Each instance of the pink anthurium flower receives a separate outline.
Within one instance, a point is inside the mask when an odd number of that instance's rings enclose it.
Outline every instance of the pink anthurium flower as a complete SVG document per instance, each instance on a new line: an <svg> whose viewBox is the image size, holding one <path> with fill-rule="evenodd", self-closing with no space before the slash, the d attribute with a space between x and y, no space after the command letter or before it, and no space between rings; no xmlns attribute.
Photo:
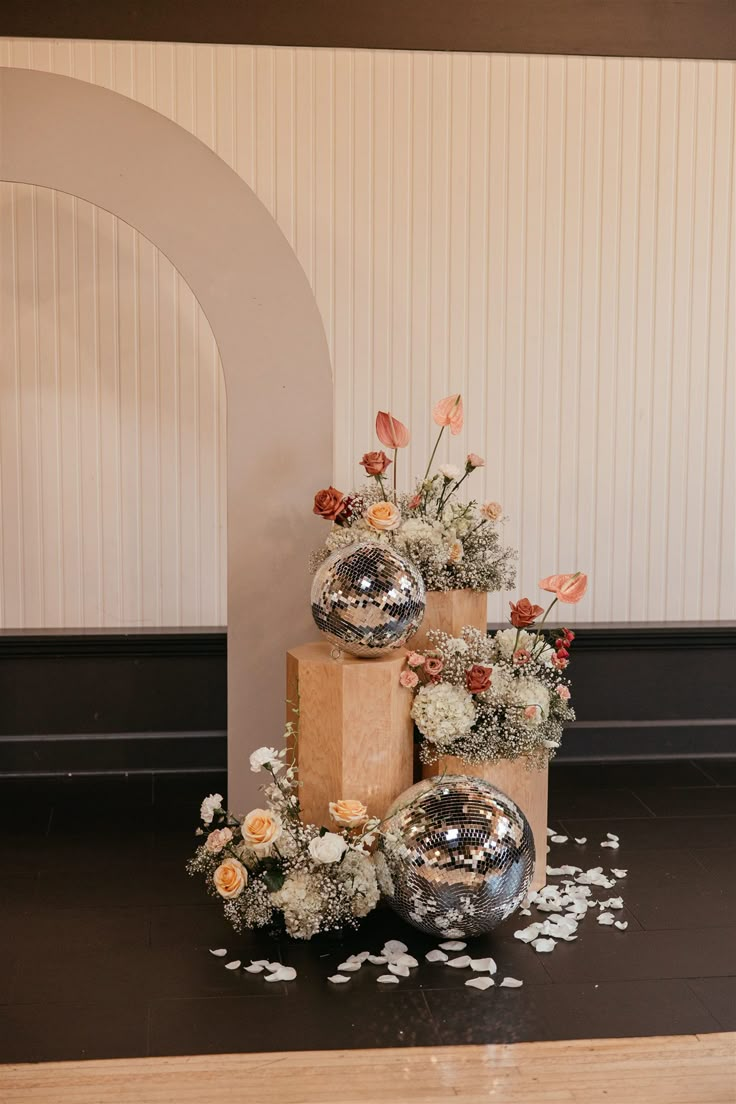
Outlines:
<svg viewBox="0 0 736 1104"><path fill-rule="evenodd" d="M393 417L390 413L379 411L376 420L376 434L383 445L389 448L396 449L408 446L410 439L409 429L397 419Z"/></svg>
<svg viewBox="0 0 736 1104"><path fill-rule="evenodd" d="M433 408L433 419L438 426L445 427L449 426L452 435L458 435L462 430L464 418L462 398L460 394L454 394L440 400Z"/></svg>
<svg viewBox="0 0 736 1104"><path fill-rule="evenodd" d="M539 585L541 589L555 594L557 599L562 603L574 604L581 600L587 590L587 575L581 572L553 575L540 581Z"/></svg>

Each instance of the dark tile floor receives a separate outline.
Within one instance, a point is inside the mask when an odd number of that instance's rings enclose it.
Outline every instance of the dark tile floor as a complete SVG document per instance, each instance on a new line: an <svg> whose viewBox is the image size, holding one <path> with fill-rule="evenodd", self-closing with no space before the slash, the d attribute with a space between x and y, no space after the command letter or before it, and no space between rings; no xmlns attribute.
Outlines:
<svg viewBox="0 0 736 1104"><path fill-rule="evenodd" d="M553 766L549 822L572 837L588 836L587 846L554 845L553 862L626 867L629 877L620 884L630 928L623 933L585 921L578 940L543 956L513 939L514 919L475 947L497 958L500 972L524 979L523 989L479 992L465 988L466 973L424 964L396 986L377 986L375 968L366 968L343 987L325 981L348 952L379 948L388 937L402 938L419 959L435 943L381 909L368 918L362 931L339 944L327 939L301 944L234 935L198 882L184 874L201 797L215 788L225 792L225 778L205 777L0 781L0 1062L234 1051L446 1044L683 1033L736 1030L736 928L734 882L736 855L736 772L732 761ZM225 945L238 958L279 957L299 970L296 982L267 986L260 976L229 972L206 949ZM607 830L621 835L619 851L599 850Z"/></svg>

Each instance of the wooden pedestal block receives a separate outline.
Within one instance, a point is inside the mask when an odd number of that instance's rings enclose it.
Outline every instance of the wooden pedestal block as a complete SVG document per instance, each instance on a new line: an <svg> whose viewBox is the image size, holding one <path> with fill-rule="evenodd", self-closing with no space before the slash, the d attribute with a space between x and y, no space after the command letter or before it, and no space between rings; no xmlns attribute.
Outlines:
<svg viewBox="0 0 736 1104"><path fill-rule="evenodd" d="M548 767L528 770L525 759L501 760L486 764L470 763L457 757L445 756L435 763L423 766L424 778L444 774L464 774L485 779L495 785L516 803L526 815L533 832L536 856L535 871L531 889L536 890L546 885L547 842Z"/></svg>
<svg viewBox="0 0 736 1104"><path fill-rule="evenodd" d="M426 606L425 615L419 629L407 642L408 648L421 649L431 646L427 635L430 630L439 630L454 636L459 636L464 625L471 626L485 632L487 628L487 593L468 589L451 591L428 591L426 595Z"/></svg>
<svg viewBox="0 0 736 1104"><path fill-rule="evenodd" d="M328 825L328 803L342 798L362 800L372 815L383 816L394 799L413 783L413 723L410 716L413 696L398 683L407 652L404 648L374 659L359 659L346 654L335 660L330 644L320 642L298 646L287 653L287 700L299 703L297 755L300 784L299 794L304 821Z"/></svg>

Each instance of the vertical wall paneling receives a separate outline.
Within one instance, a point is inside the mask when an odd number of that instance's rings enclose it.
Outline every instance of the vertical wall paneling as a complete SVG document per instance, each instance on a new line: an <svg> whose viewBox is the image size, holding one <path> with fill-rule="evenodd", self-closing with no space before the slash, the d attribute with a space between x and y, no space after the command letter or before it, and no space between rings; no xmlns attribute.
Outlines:
<svg viewBox="0 0 736 1104"><path fill-rule="evenodd" d="M49 70L106 86L162 112L208 145L252 186L293 246L315 291L331 350L335 384L335 483L344 488L360 479L359 456L373 445L375 409L390 409L411 425L412 442L399 461L402 480L422 474L435 432L428 415L433 401L455 389L465 394L467 423L460 437L444 441L439 458L461 463L470 448L487 458L473 489L505 506L507 539L518 546L520 589L531 594L541 573L585 567L593 583L580 615L589 621L736 617L736 481L735 64L728 62L240 47L182 44L0 40L0 63ZM71 197L0 183L0 624L7 627L210 624L225 621L225 397L214 337L187 285L151 243L107 214ZM506 596L491 598L491 617L505 617Z"/></svg>

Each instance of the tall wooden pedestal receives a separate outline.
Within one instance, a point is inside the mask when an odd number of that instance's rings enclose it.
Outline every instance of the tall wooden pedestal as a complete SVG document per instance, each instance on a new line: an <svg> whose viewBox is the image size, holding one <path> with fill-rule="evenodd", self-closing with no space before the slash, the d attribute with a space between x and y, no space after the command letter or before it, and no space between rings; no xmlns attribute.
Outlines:
<svg viewBox="0 0 736 1104"><path fill-rule="evenodd" d="M407 642L409 649L423 649L431 646L427 636L430 630L440 630L452 636L459 636L463 627L470 626L485 632L487 628L487 593L467 589L450 591L428 591L426 595L426 607L424 617L419 629Z"/></svg>
<svg viewBox="0 0 736 1104"><path fill-rule="evenodd" d="M323 642L300 645L287 653L287 700L299 703L297 752L303 820L321 825L328 825L328 803L342 798L363 800L371 815L382 816L395 798L412 784L413 750L412 694L398 683L407 652L403 648L369 661L344 654L337 660L332 657L332 645Z"/></svg>
<svg viewBox="0 0 736 1104"><path fill-rule="evenodd" d="M532 889L536 890L546 885L547 845L547 831L548 768L528 770L525 759L501 760L486 764L470 763L457 757L445 756L435 763L423 767L424 778L444 774L464 774L485 779L495 785L516 803L526 816L534 836L536 859Z"/></svg>

